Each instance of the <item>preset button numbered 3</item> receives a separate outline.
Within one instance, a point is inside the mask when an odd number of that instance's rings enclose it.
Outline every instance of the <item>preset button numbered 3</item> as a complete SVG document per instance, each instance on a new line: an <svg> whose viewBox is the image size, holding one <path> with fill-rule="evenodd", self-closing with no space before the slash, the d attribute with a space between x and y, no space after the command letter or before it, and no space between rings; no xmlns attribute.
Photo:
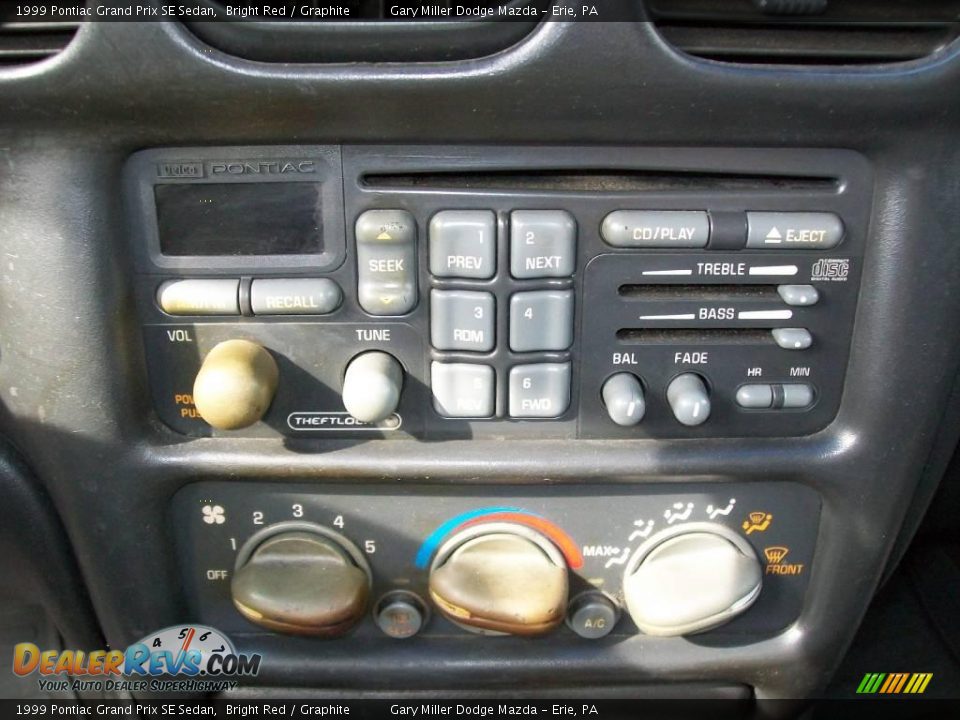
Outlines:
<svg viewBox="0 0 960 720"><path fill-rule="evenodd" d="M486 352L493 349L495 342L495 297L489 292L450 290L431 290L431 343L437 350L462 350L480 352Z"/></svg>

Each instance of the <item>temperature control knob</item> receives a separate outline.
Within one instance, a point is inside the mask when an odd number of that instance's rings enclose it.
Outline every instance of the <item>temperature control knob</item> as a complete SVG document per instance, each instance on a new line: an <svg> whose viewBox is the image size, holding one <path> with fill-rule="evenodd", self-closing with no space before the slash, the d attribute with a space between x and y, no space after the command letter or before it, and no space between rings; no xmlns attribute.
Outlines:
<svg viewBox="0 0 960 720"><path fill-rule="evenodd" d="M224 430L235 430L250 426L262 419L271 404L277 387L279 375L277 364L270 352L261 346L248 340L236 339L219 343L207 354L195 380L193 391L195 407L202 418L213 427Z"/></svg>
<svg viewBox="0 0 960 720"><path fill-rule="evenodd" d="M231 586L233 601L237 610L249 621L273 631L290 634L329 637L341 635L351 628L364 614L370 593L371 575L360 551L344 537L329 529L307 523L285 523L270 528L252 538L240 551Z"/></svg>
<svg viewBox="0 0 960 720"><path fill-rule="evenodd" d="M709 394L703 379L699 375L692 373L684 373L673 379L667 387L667 400L677 421L686 426L696 426L705 422L710 415L711 405Z"/></svg>
<svg viewBox="0 0 960 720"><path fill-rule="evenodd" d="M696 523L673 528L652 538L639 548L626 568L623 584L625 602L631 617L642 632L652 635L665 636L683 635L705 631L725 623L747 610L759 596L762 582L761 567L751 546L742 538L723 527L707 523Z"/></svg>
<svg viewBox="0 0 960 720"><path fill-rule="evenodd" d="M403 371L399 362L392 356L384 352L370 351L354 357L347 366L344 378L342 396L344 407L353 417L362 422L376 423L385 420L395 412L399 403L403 380Z"/></svg>
<svg viewBox="0 0 960 720"><path fill-rule="evenodd" d="M550 631L564 621L568 592L568 578L566 562L556 546L541 534L526 527L509 523L489 523L464 530L442 545L434 561L429 582L430 595L441 613L454 622L470 630L491 634L539 635Z"/></svg>

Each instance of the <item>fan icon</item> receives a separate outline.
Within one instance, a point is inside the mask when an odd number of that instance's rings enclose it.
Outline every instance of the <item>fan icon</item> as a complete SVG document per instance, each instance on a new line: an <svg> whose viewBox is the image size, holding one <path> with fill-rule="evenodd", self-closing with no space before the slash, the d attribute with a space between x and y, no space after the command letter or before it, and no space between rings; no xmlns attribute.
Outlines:
<svg viewBox="0 0 960 720"><path fill-rule="evenodd" d="M218 505L205 505L202 509L203 521L208 524L223 524L226 520L225 511L223 507Z"/></svg>

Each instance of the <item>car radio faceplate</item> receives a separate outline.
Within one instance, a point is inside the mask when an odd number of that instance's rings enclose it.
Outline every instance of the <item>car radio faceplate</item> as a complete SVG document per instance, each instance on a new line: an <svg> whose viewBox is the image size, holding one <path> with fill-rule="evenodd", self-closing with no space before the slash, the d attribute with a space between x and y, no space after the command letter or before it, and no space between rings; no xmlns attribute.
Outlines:
<svg viewBox="0 0 960 720"><path fill-rule="evenodd" d="M548 148L412 148L343 146L175 149L138 152L127 166L130 219L138 272L138 296L154 403L164 423L184 435L284 435L295 438L610 438L786 436L810 434L830 424L839 407L853 326L870 205L871 173L863 157L846 151ZM232 429L212 428L194 394L195 377L214 346L238 338L266 348L280 369L275 391L253 424ZM348 366L364 352L382 353L394 376L362 375L350 392L372 408L362 419L350 414L343 393ZM292 193L277 191L285 183L300 183Z"/></svg>

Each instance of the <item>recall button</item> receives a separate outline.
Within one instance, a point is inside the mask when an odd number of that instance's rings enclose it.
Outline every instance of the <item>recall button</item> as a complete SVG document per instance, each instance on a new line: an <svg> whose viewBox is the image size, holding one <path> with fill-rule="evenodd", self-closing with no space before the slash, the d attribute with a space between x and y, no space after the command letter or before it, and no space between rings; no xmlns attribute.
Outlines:
<svg viewBox="0 0 960 720"><path fill-rule="evenodd" d="M827 212L747 212L748 230L746 248L819 250L832 248L839 244L844 235L844 225L837 215Z"/></svg>
<svg viewBox="0 0 960 720"><path fill-rule="evenodd" d="M601 226L601 236L608 244L619 247L660 248L703 248L708 244L710 227L708 215L705 211L656 211L618 210L606 215Z"/></svg>
<svg viewBox="0 0 960 720"><path fill-rule="evenodd" d="M254 279L251 285L251 305L254 315L321 315L333 312L342 302L342 291L336 283L327 278L295 278L293 279Z"/></svg>

